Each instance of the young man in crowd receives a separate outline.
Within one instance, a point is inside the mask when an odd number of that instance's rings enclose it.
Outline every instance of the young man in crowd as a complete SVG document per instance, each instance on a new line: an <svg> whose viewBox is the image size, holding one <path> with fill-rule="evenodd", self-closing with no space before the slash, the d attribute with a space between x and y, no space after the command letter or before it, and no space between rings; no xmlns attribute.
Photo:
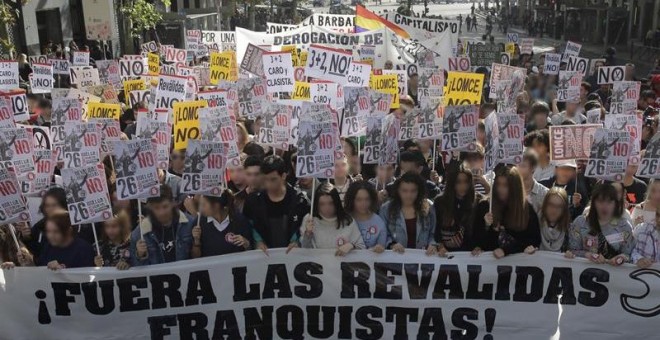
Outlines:
<svg viewBox="0 0 660 340"><path fill-rule="evenodd" d="M523 155L521 164L518 165L518 169L521 176L522 177L527 200L532 206L537 214L540 214L543 201L549 189L544 186L534 179L533 176L535 170L538 164L538 157L533 149L527 148Z"/></svg>
<svg viewBox="0 0 660 340"><path fill-rule="evenodd" d="M400 154L399 161L399 176L409 172L416 174L421 176L426 163L424 157L420 151L405 151ZM425 179L426 198L433 199L441 193L441 189L433 182L427 179ZM388 196L392 197L394 187L394 183L392 183L386 187Z"/></svg>
<svg viewBox="0 0 660 340"><path fill-rule="evenodd" d="M278 156L272 155L265 158L260 167L263 186L263 190L250 194L245 201L243 212L253 227L253 237L256 243L256 248L265 251L269 248L282 248L298 241L300 227L303 217L310 212L309 202L305 194L295 189L286 182L287 174L287 167L285 161Z"/></svg>
<svg viewBox="0 0 660 340"><path fill-rule="evenodd" d="M567 191L568 197L569 208L571 215L571 220L575 219L583 213L588 202L589 194L586 190L583 185L576 184L577 174L577 163L573 160L556 162L555 172L554 176L546 180L539 182L547 188L559 187Z"/></svg>
<svg viewBox="0 0 660 340"><path fill-rule="evenodd" d="M148 216L144 218L138 227L134 229L131 235L131 254L132 266L140 266L167 263L189 259L193 257L199 257L199 245L193 245L192 229L196 221L179 210L175 204L170 187L166 185L160 185L160 195L146 199L149 212Z"/></svg>
<svg viewBox="0 0 660 340"><path fill-rule="evenodd" d="M550 109L546 103L541 101L537 101L532 104L530 111L532 122L528 124L526 129L528 133L538 130L548 129L552 125L549 120Z"/></svg>
<svg viewBox="0 0 660 340"><path fill-rule="evenodd" d="M555 172L555 166L550 161L550 152L549 131L545 129L541 130L537 130L525 136L525 141L524 143L526 147L532 147L538 156L538 165L534 172L533 176L535 180L540 182L551 178Z"/></svg>
<svg viewBox="0 0 660 340"><path fill-rule="evenodd" d="M235 195L235 207L237 212L243 212L244 203L249 195L260 190L261 185L260 180L260 169L262 162L260 157L256 156L248 156L243 163L245 188L239 191Z"/></svg>

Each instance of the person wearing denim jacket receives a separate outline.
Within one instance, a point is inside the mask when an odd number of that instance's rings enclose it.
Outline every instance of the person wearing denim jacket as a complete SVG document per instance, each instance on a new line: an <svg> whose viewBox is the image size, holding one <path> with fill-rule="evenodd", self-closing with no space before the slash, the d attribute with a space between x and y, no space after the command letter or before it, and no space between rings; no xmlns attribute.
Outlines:
<svg viewBox="0 0 660 340"><path fill-rule="evenodd" d="M426 249L427 253L437 251L436 243L434 239L436 222L435 217L435 212L432 206L432 201L425 199L425 188L423 179L418 175L411 173L406 173L394 183L394 194L391 200L385 203L381 208L379 214L384 221L388 232L388 244L391 249L402 254L405 248ZM413 243L409 238L408 228L403 210L409 195L417 195L414 199L416 226L415 232L416 238Z"/></svg>
<svg viewBox="0 0 660 340"><path fill-rule="evenodd" d="M151 211L149 215L142 220L139 226L131 234L131 244L130 249L132 266L139 266L159 264L190 259L195 252L200 253L199 246L193 246L192 228L195 224L196 220L188 216L176 208L170 187L163 184L161 188L161 196L149 198L147 203ZM171 214L166 218L171 221L169 226L163 226L158 217L168 215L171 210Z"/></svg>

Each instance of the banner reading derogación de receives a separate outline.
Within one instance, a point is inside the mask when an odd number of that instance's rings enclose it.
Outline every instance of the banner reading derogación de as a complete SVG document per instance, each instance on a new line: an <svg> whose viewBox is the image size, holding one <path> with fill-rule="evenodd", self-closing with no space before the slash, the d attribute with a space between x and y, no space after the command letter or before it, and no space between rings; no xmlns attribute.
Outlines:
<svg viewBox="0 0 660 340"><path fill-rule="evenodd" d="M660 308L660 272L658 268L642 269L627 265L618 268L590 263L582 259L568 260L554 253L520 254L496 260L488 252L474 258L469 253L455 253L451 258L428 257L421 251L411 250L402 255L389 252L379 255L366 251L356 251L343 258L334 257L334 251L294 249L289 255L280 250L271 250L268 257L259 251L173 263L123 271L112 269L78 269L53 272L43 268L19 268L0 272L0 326L6 339L326 339L616 339L657 339Z"/></svg>

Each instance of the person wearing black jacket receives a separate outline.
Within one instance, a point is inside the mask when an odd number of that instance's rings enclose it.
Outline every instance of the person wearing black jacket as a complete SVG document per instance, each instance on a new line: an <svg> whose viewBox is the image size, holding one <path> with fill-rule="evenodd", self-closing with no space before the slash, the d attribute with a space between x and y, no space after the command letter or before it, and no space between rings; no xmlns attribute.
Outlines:
<svg viewBox="0 0 660 340"><path fill-rule="evenodd" d="M433 205L436 212L436 226L434 238L438 245L438 253L443 256L450 251L468 251L472 250L472 225L471 220L476 204L481 196L475 192L472 173L469 169L460 164L457 168L450 169L447 173L447 179L444 193L436 198Z"/></svg>
<svg viewBox="0 0 660 340"><path fill-rule="evenodd" d="M273 155L265 158L261 166L261 171L263 182L264 190L250 194L245 203L243 213L252 225L252 232L253 238L256 243L256 248L266 252L268 248L277 248L288 247L291 243L296 244L298 240L300 227L304 216L310 212L310 204L305 194L295 189L286 182L287 174L285 161L278 156Z"/></svg>
<svg viewBox="0 0 660 340"><path fill-rule="evenodd" d="M585 208L588 202L589 193L587 190L585 182L581 180L576 183L577 164L572 160L557 164L556 163L555 175L548 179L540 182L541 184L549 189L556 187L563 189L567 192L568 197L569 209L572 220L583 214Z"/></svg>
<svg viewBox="0 0 660 340"><path fill-rule="evenodd" d="M530 203L526 200L522 178L516 167L503 167L496 172L496 176L494 180L491 209L489 200L483 200L477 206L475 214L473 239L474 243L473 255L478 255L483 251L493 251L494 257L498 259L510 254L521 253L530 245L537 249L541 242L541 238L538 217Z"/></svg>

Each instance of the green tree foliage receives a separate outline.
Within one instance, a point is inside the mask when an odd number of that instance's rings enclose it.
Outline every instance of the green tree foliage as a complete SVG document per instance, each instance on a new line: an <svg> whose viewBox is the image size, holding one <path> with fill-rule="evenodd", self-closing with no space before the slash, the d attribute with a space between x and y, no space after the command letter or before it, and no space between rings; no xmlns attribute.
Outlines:
<svg viewBox="0 0 660 340"><path fill-rule="evenodd" d="M29 0L8 0L2 1L0 0L0 22L2 25L5 33L4 36L0 37L0 49L4 52L10 52L16 49L15 48L11 31L13 27L14 30L20 12L19 8L29 2Z"/></svg>
<svg viewBox="0 0 660 340"><path fill-rule="evenodd" d="M132 0L130 1L125 1L121 9L122 13L127 17L125 19L129 20L131 27L131 35L134 37L139 38L144 32L154 28L163 20L162 15L153 3L146 0ZM155 0L161 2L165 7L169 7L171 4L171 0Z"/></svg>

